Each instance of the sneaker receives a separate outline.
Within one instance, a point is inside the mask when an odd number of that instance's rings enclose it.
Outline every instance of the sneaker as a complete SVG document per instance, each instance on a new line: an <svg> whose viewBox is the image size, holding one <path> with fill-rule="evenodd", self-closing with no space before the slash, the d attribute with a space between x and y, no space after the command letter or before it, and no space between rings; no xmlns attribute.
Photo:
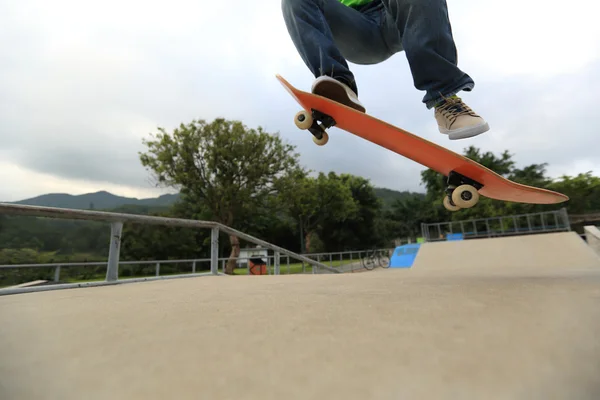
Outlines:
<svg viewBox="0 0 600 400"><path fill-rule="evenodd" d="M340 103L364 113L365 113L366 109L358 99L357 94L345 84L335 79L328 76L321 76L314 81L311 89L313 94L319 95Z"/></svg>
<svg viewBox="0 0 600 400"><path fill-rule="evenodd" d="M457 96L453 96L446 99L435 107L435 117L438 124L439 131L444 134L448 134L450 140L462 139L475 136L483 133L489 130L489 125L483 118L478 115Z"/></svg>

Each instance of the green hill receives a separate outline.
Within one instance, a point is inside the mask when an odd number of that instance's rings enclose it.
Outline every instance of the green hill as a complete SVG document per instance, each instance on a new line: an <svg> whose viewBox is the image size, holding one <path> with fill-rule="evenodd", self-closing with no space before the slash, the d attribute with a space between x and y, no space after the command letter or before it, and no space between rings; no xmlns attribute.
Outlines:
<svg viewBox="0 0 600 400"><path fill-rule="evenodd" d="M17 204L52 207L60 208L85 209L111 210L125 206L166 207L173 204L178 198L179 194L170 194L162 195L156 198L149 198L141 199L118 196L105 191L100 191L95 193L90 193L79 195L73 195L61 193L44 194L36 197L15 202Z"/></svg>
<svg viewBox="0 0 600 400"><path fill-rule="evenodd" d="M399 200L403 200L412 197L424 198L425 194L413 192L405 191L400 192L395 190L384 188L375 188L374 190L377 196L382 200L384 208L390 208L395 201Z"/></svg>
<svg viewBox="0 0 600 400"><path fill-rule="evenodd" d="M162 195L156 198L146 198L142 199L132 198L115 195L106 191L94 192L80 195L72 195L64 193L56 193L46 194L15 202L17 204L52 207L60 208L110 210L129 208L136 210L141 208L148 209L161 208L168 207L175 203L180 196L177 194L168 194ZM375 193L382 201L385 208L389 208L395 201L415 196L424 196L423 194L405 191L397 191L385 188L375 188Z"/></svg>

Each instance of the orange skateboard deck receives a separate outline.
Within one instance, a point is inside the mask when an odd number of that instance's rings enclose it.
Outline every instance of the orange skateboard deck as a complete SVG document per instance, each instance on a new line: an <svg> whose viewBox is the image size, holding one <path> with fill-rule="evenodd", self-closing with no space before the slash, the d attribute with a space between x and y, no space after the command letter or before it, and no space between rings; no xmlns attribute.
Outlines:
<svg viewBox="0 0 600 400"><path fill-rule="evenodd" d="M555 204L570 200L566 195L545 189L524 185L508 180L491 170L472 160L402 129L324 97L296 89L281 76L277 75L279 81L290 94L304 109L296 114L294 121L298 128L310 130L317 145L325 145L329 139L325 129L333 126L346 131L410 159L442 174L448 179L446 193L442 203L448 210L455 211L460 209L473 207L477 202L480 195L496 200L537 204Z"/></svg>

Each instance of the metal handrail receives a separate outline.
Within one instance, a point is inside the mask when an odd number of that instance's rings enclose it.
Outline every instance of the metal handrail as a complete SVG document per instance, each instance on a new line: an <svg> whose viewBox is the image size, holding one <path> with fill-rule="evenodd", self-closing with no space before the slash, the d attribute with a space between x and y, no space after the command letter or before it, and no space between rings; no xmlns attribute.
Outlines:
<svg viewBox="0 0 600 400"><path fill-rule="evenodd" d="M282 254L334 273L341 273L336 269L302 255L295 253L214 221L189 220L185 219L109 212L90 210L83 210L4 203L0 203L0 214L55 218L60 219L100 221L111 223L111 241L107 266L106 282L98 282L94 284L110 284L123 283L118 278L118 271L120 246L123 222L194 228L211 228L211 275L221 275L218 271L218 245L219 233L223 232L271 250L275 252L275 266L279 268L279 258ZM42 290L42 288L29 288L13 289L19 292ZM83 284L69 284L65 285L56 285L62 287L79 287ZM51 290L47 288L43 290Z"/></svg>
<svg viewBox="0 0 600 400"><path fill-rule="evenodd" d="M568 214L566 208L560 208L562 209L531 213L498 216L465 220L443 222L431 223L421 223L422 237L427 241L432 241L445 240L444 233L454 233L454 227L459 228L457 232L466 235L470 238L513 235L519 234L538 233L556 231L571 230ZM545 216L553 216L556 224L551 227L545 226ZM500 221L501 230L495 230L491 229L490 225ZM435 238L430 235L431 229L437 229L437 233L443 237ZM503 229L502 224L512 222L514 229ZM541 228L532 226L532 222L536 222L539 216L542 224ZM522 222L524 217L527 223L525 227L519 229L518 225ZM479 232L477 228L480 224L485 224L485 231ZM464 229L472 226L475 232L467 231Z"/></svg>
<svg viewBox="0 0 600 400"><path fill-rule="evenodd" d="M148 271L136 277L129 275L125 278L128 282L146 280L151 277L158 279L171 279L175 277L191 277L209 275L211 272L197 272L197 266L211 261L210 257L190 259L144 260L120 261L119 266L142 266L155 265L154 273L148 274ZM59 285L63 269L102 266L107 262L85 261L83 262L65 262L26 264L8 264L0 265L0 270L38 269L45 268L54 269L54 276L49 280L44 280L43 284ZM349 251L322 253L311 253L306 255L310 257L317 257L317 261L321 262L322 257L328 256L329 260L323 262L329 262L332 268L335 255L340 257L334 261L340 261L340 265L334 267L340 273L352 272L363 269L364 265L361 263L362 255L367 254L373 250L353 250ZM261 259L266 259L266 271L268 275L276 275L283 274L287 264L287 274L290 274L290 263L291 257L285 255L280 258L280 265L278 270L271 262L275 259L275 255L262 255ZM191 271L185 272L180 270L174 273L162 274L163 266L191 263ZM34 286L38 285L22 285L27 282L22 282L6 287L0 287L0 294L8 289ZM225 269L224 264L229 257L222 257L217 259L221 265L220 269ZM251 260L255 256L237 257L238 262ZM309 273L318 274L324 271L312 267ZM244 268L249 276L251 273L251 267L249 263ZM83 282L98 282L94 278ZM377 249L383 251L391 252L392 249ZM302 274L307 272L303 265ZM350 257L344 259L345 255ZM352 257L357 254L357 258Z"/></svg>

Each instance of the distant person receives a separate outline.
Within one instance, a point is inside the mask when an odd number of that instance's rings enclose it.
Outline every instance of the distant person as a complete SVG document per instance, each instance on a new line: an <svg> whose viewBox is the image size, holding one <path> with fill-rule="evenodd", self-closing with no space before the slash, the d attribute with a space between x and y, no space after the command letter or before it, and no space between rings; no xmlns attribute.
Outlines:
<svg viewBox="0 0 600 400"><path fill-rule="evenodd" d="M427 92L422 101L428 109L434 108L434 115L440 132L448 135L451 140L473 137L489 130L487 122L467 106L456 94L462 90L471 91L475 84L472 78L457 67L457 51L453 38L445 0L282 0L283 16L292 40L302 59L316 78L312 86L312 93L324 96L365 113L366 109L358 99L357 85L346 61L364 65L380 63L401 51L405 51L416 89ZM391 75L384 78L394 80L395 76Z"/></svg>

